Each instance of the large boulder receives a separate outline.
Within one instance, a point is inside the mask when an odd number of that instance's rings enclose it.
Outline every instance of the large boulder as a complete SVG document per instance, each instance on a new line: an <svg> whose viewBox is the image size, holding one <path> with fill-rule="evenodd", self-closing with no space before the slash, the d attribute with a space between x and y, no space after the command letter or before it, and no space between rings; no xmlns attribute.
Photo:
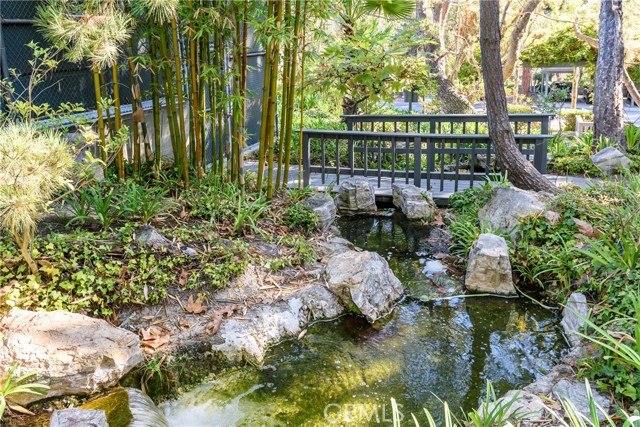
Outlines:
<svg viewBox="0 0 640 427"><path fill-rule="evenodd" d="M585 319L588 319L589 314L586 296L581 293L572 293L568 299L562 314L563 317L561 323L566 337L572 347L578 346L582 338L575 332L581 332L585 323Z"/></svg>
<svg viewBox="0 0 640 427"><path fill-rule="evenodd" d="M48 397L71 395L83 395L92 394L115 385L124 374L145 361L137 334L110 325L106 321L64 311L34 312L13 308L0 323L0 328L2 340L0 344L0 377L4 377L13 364L18 364L17 374L28 372L38 372L37 381L50 387L47 396L27 394L17 396L16 402L24 404Z"/></svg>
<svg viewBox="0 0 640 427"><path fill-rule="evenodd" d="M408 219L428 219L432 218L435 212L435 205L430 195L427 191L410 184L393 184L392 188L393 202L394 206L402 211Z"/></svg>
<svg viewBox="0 0 640 427"><path fill-rule="evenodd" d="M607 174L613 173L616 169L629 169L629 165L631 164L631 160L615 147L607 147L594 154L591 158L593 164L604 173Z"/></svg>
<svg viewBox="0 0 640 427"><path fill-rule="evenodd" d="M324 287L318 284L305 289L295 294L288 299L275 304L255 305L248 309L243 318L233 317L222 323L219 330L212 339L211 353L225 362L236 364L242 362L258 365L262 364L269 347L285 339L299 336L311 320L336 317L343 313L344 309L337 297Z"/></svg>
<svg viewBox="0 0 640 427"><path fill-rule="evenodd" d="M512 273L509 257L509 251L505 240L503 237L491 234L481 234L478 239L473 245L469 256L465 278L465 285L468 290L473 292L498 294L507 295L515 295L516 291L513 284Z"/></svg>
<svg viewBox="0 0 640 427"><path fill-rule="evenodd" d="M333 199L329 194L318 192L305 199L303 203L309 209L314 212L314 213L318 219L318 226L322 231L327 230L330 225L332 224L336 217L336 206Z"/></svg>
<svg viewBox="0 0 640 427"><path fill-rule="evenodd" d="M347 251L334 255L328 259L325 272L326 284L330 291L337 295L346 306L362 314L372 323L387 314L391 309L394 302L403 295L403 289L401 283L391 270L386 260L376 253L370 252Z"/></svg>
<svg viewBox="0 0 640 427"><path fill-rule="evenodd" d="M350 213L367 213L376 211L377 207L375 201L375 190L373 185L364 177L352 177L345 180L340 186L337 199L337 207L341 212Z"/></svg>
<svg viewBox="0 0 640 427"><path fill-rule="evenodd" d="M591 419L590 412L590 403L587 392L586 386L584 381L562 379L553 387L552 392L553 396L558 399L570 402L578 412L582 414L589 419ZM604 412L598 409L597 413L599 421L605 421L611 406L611 402L609 398L592 387L591 392L594 402L602 408Z"/></svg>
<svg viewBox="0 0 640 427"><path fill-rule="evenodd" d="M482 224L486 223L492 230L508 232L514 229L518 224L521 218L536 214L541 214L545 212L545 204L538 197L535 193L530 192L511 187L500 187L495 190L493 197L478 213L479 219Z"/></svg>

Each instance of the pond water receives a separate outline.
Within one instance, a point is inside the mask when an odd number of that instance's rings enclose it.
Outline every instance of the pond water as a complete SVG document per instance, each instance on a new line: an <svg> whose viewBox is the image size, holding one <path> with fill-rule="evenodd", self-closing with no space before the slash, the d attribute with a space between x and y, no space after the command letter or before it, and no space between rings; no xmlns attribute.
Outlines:
<svg viewBox="0 0 640 427"><path fill-rule="evenodd" d="M446 400L451 408L469 411L477 406L484 393L487 379L492 381L498 394L526 384L545 373L559 360L565 349L557 315L521 299L479 297L421 301L417 296L437 293L430 278L442 274L442 265L433 258L437 248L429 239L430 229L413 224L396 215L374 218L341 218L338 223L343 236L361 248L376 251L386 258L410 295L401 302L385 322L371 326L356 315L314 324L302 340L288 340L272 350L263 367L243 367L224 372L211 381L197 386L177 399L161 405L170 425L176 427L217 426L392 426L390 398L395 398L405 419L413 413L420 417L423 408L429 408L438 418L442 405L437 398Z"/></svg>

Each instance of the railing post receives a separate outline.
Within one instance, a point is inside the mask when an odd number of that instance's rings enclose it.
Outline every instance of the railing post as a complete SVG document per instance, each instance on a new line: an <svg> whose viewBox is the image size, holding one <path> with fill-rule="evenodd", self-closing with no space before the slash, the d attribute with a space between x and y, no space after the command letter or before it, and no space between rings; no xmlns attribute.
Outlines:
<svg viewBox="0 0 640 427"><path fill-rule="evenodd" d="M415 136L414 139L414 185L419 188L421 187L421 166L422 140L420 136Z"/></svg>
<svg viewBox="0 0 640 427"><path fill-rule="evenodd" d="M307 188L310 184L310 149L309 136L303 129L301 136L302 141L303 161L303 186Z"/></svg>
<svg viewBox="0 0 640 427"><path fill-rule="evenodd" d="M547 169L547 151L548 145L547 138L543 136L540 140L536 141L534 151L534 165L539 172L546 175Z"/></svg>
<svg viewBox="0 0 640 427"><path fill-rule="evenodd" d="M534 166L544 175L547 171L547 151L548 141L546 136L543 136L540 142L535 144L534 157ZM549 131L549 115L544 115L541 120L541 135L548 135Z"/></svg>
<svg viewBox="0 0 640 427"><path fill-rule="evenodd" d="M427 146L427 172L429 176L431 171L435 164L435 152L432 147L431 140L429 138ZM429 134L437 134L437 124L436 119L432 117L429 120L430 127ZM428 180L429 182L429 177Z"/></svg>

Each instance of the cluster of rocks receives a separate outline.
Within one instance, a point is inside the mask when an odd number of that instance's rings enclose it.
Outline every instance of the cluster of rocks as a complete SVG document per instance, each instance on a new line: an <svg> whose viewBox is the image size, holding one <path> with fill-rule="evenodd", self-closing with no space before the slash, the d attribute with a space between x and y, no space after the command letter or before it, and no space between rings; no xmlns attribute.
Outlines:
<svg viewBox="0 0 640 427"><path fill-rule="evenodd" d="M372 183L366 177L353 177L345 180L340 186L338 190L337 201L337 207L340 212L346 214L365 214L377 211L375 195L375 189ZM405 216L409 219L416 220L428 220L432 218L436 209L435 204L430 193L411 184L396 184L392 184L392 191L393 203L396 208L402 211Z"/></svg>

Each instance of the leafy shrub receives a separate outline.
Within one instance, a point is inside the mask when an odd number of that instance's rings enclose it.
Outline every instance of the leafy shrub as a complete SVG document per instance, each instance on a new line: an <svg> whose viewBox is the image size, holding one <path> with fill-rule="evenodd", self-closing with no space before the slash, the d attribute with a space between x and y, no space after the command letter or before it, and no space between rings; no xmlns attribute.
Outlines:
<svg viewBox="0 0 640 427"><path fill-rule="evenodd" d="M509 114L532 114L536 112L534 108L528 105L516 104L508 104L507 106L507 110Z"/></svg>
<svg viewBox="0 0 640 427"><path fill-rule="evenodd" d="M564 131L576 131L576 116L581 116L584 121L593 121L593 112L588 110L580 109L562 109L560 112L560 116L562 120L562 127Z"/></svg>
<svg viewBox="0 0 640 427"><path fill-rule="evenodd" d="M287 208L282 219L283 223L294 229L310 233L317 229L318 223L318 219L315 213L302 204L296 203Z"/></svg>
<svg viewBox="0 0 640 427"><path fill-rule="evenodd" d="M75 229L69 234L52 233L46 238L35 238L33 254L42 266L40 277L29 274L24 265L17 261L15 249L4 239L0 237L0 288L10 285L4 298L6 306L18 306L31 309L60 309L72 311L83 310L104 316L112 315L115 308L130 303L156 303L166 297L167 289L176 283L191 289L215 289L225 287L232 278L242 273L247 263L246 249L242 242L227 242L216 245L212 244L207 252L194 257L171 255L167 252L138 247L133 241L131 228L120 229L121 241L105 240L103 235Z"/></svg>
<svg viewBox="0 0 640 427"><path fill-rule="evenodd" d="M12 235L30 269L32 274L38 274L38 267L32 258L31 251L37 222L46 208L54 193L70 183L68 179L73 165L73 159L60 135L52 131L39 130L29 126L11 124L0 129L0 226L8 230Z"/></svg>

